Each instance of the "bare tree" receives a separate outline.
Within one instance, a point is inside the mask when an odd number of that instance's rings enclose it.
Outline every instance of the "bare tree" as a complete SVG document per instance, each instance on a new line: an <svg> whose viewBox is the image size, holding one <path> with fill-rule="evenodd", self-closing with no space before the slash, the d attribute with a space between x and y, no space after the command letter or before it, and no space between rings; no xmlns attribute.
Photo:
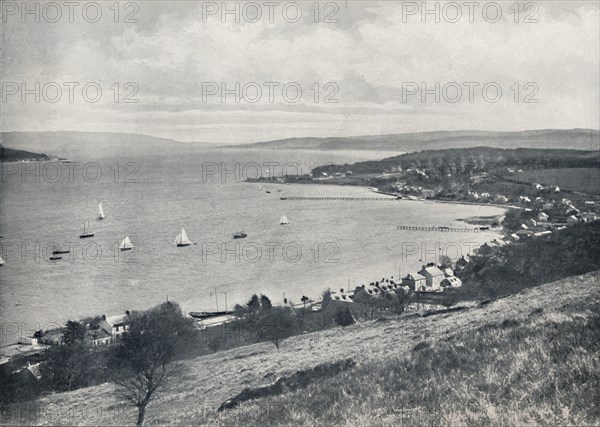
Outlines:
<svg viewBox="0 0 600 427"><path fill-rule="evenodd" d="M170 303L166 303L142 313L134 313L128 331L123 336L115 355L119 370L117 383L119 395L133 404L138 410L137 425L143 425L146 407L159 389L173 376L179 365L175 360L185 339L193 337L194 330L190 320L184 317L178 305Z"/></svg>

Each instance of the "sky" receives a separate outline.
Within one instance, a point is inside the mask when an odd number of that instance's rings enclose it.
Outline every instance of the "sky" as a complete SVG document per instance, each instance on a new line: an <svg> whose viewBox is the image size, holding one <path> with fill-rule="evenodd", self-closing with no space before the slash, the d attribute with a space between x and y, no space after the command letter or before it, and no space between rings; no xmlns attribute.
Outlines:
<svg viewBox="0 0 600 427"><path fill-rule="evenodd" d="M140 133L186 141L240 143L306 136L324 137L445 130L513 130L559 128L600 128L600 22L598 2L520 2L518 12L513 2L477 2L472 8L463 3L428 2L426 11L422 2L317 2L236 2L227 2L224 10L222 2L137 1L127 2L80 2L70 10L62 1L50 5L31 1L28 14L21 2L1 1L1 98L0 129L31 131L66 130Z"/></svg>

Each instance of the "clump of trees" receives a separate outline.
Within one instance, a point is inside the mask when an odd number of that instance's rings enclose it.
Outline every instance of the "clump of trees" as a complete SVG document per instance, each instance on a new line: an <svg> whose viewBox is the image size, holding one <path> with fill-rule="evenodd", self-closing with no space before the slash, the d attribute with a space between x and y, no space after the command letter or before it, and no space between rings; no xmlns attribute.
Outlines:
<svg viewBox="0 0 600 427"><path fill-rule="evenodd" d="M468 297L493 297L519 291L525 288L600 269L600 259L597 255L597 249L600 245L600 220L588 223L579 223L561 230L556 230L547 237L538 237L501 247L496 247L472 257L471 262L460 274L463 284L460 292Z"/></svg>

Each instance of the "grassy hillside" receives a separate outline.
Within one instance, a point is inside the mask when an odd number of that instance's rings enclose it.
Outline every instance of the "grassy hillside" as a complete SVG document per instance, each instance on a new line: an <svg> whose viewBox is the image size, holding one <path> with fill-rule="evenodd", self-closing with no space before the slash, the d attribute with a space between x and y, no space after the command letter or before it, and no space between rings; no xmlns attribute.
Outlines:
<svg viewBox="0 0 600 427"><path fill-rule="evenodd" d="M597 313L600 306L600 273L595 272L538 287L486 304L472 304L459 311L427 316L410 315L381 321L359 323L351 326L288 338L277 351L272 343L261 343L217 353L187 361L181 374L147 409L147 424L277 425L390 425L490 423L520 425L527 423L562 424L599 424L598 394L600 368L597 356L600 339ZM111 383L71 392L51 395L30 406L12 408L13 417L3 419L4 424L42 423L47 425L70 424L98 424L115 425L136 423L136 410L119 402ZM357 366L336 376L313 383L296 391L245 402L238 408L217 412L219 405L247 387L254 388L274 383L276 379L323 364L352 358Z"/></svg>
<svg viewBox="0 0 600 427"><path fill-rule="evenodd" d="M280 149L342 150L395 150L403 152L408 152L420 150L432 150L452 148L463 148L481 146L504 148L516 148L520 147L539 148L566 148L585 150L600 150L600 131L589 129L548 129L527 131L507 132L479 131L443 131L381 135L372 135L349 137L316 138L312 137L283 139L236 146L247 148Z"/></svg>

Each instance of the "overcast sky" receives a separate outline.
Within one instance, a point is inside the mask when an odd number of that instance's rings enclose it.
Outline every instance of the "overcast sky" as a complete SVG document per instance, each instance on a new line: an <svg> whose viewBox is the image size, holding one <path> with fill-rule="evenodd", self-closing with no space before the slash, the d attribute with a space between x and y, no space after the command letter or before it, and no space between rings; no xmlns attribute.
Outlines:
<svg viewBox="0 0 600 427"><path fill-rule="evenodd" d="M460 19L455 8L442 9L439 24L433 15L422 16L409 2L335 2L327 7L322 3L316 18L313 2L300 2L301 20L294 22L297 10L284 1L273 8L270 20L269 7L258 1L262 17L254 23L257 8L240 6L239 23L234 15L221 16L221 2L151 2L121 3L117 24L111 2L100 2L102 17L94 24L95 10L90 6L84 19L81 2L73 11L71 24L68 7L61 6L62 17L55 24L56 9L40 9L39 24L34 15L21 16L21 3L2 2L2 130L70 130L132 132L192 141L246 142L303 136L334 136L465 129L508 130L551 128L599 128L600 106L599 59L600 43L598 2L535 3L516 15L511 2L500 2L502 17L495 23L496 7L483 11L484 1L472 11L460 1ZM39 104L32 93L22 100L22 84L35 92L35 83L40 83ZM236 82L246 89L247 98L236 102ZM232 92L222 102L221 82ZM69 82L80 83L73 90L73 103L69 99ZM421 99L421 84L434 91ZM62 87L62 98L53 104L57 86ZM440 102L435 101L435 82L439 83ZM88 101L83 98L82 87L88 82ZM96 98L96 86L103 91L97 102L88 102ZM138 103L123 103L127 95ZM118 83L118 103L113 101ZM128 14L138 23L125 21ZM488 83L485 99L481 89Z"/></svg>

